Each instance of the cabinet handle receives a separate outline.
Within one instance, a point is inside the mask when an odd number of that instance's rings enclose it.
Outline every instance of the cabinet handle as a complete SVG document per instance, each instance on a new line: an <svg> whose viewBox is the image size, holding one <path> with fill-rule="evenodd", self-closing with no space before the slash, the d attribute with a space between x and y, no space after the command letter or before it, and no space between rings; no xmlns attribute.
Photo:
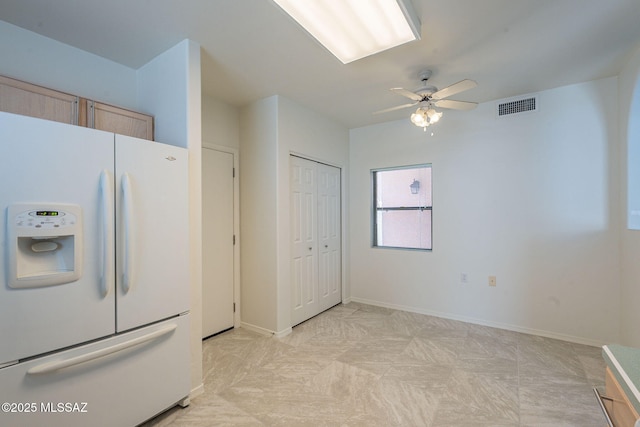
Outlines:
<svg viewBox="0 0 640 427"><path fill-rule="evenodd" d="M307 249L311 251L312 249L312 247L310 247Z"/></svg>

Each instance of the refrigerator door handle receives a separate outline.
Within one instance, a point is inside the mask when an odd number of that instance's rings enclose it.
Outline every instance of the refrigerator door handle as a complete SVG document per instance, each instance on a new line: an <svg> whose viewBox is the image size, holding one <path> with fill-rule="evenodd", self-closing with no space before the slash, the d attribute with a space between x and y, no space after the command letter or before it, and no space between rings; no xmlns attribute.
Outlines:
<svg viewBox="0 0 640 427"><path fill-rule="evenodd" d="M122 288L125 294L131 289L132 281L134 257L133 256L133 232L132 228L133 214L132 189L131 180L128 173L124 173L121 181L123 200L124 232L123 269Z"/></svg>
<svg viewBox="0 0 640 427"><path fill-rule="evenodd" d="M177 328L177 324L170 324L160 329L145 335L117 344L98 350L67 359L63 360L54 361L35 366L27 370L27 374L32 375L49 374L67 368L85 363L119 352L123 351L150 341L158 339L172 332Z"/></svg>
<svg viewBox="0 0 640 427"><path fill-rule="evenodd" d="M101 172L100 179L101 209L102 207L102 262L101 269L100 286L103 298L109 294L112 281L111 275L114 270L113 261L114 254L113 245L113 224L114 220L113 215L114 212L112 182L111 173L106 169Z"/></svg>

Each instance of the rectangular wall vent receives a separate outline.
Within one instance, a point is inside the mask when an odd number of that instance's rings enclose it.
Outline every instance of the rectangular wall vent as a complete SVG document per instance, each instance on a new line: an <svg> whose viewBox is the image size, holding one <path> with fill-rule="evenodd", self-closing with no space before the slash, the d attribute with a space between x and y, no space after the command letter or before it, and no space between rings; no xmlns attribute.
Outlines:
<svg viewBox="0 0 640 427"><path fill-rule="evenodd" d="M507 101L509 102L502 102L498 103L498 112L497 110L498 117L520 113L537 111L537 97L528 97L522 99Z"/></svg>

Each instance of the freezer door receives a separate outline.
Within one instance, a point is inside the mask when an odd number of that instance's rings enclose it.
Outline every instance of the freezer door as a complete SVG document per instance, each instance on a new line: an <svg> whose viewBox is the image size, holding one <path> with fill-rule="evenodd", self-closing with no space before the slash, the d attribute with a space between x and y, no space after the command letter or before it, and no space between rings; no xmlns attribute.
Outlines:
<svg viewBox="0 0 640 427"><path fill-rule="evenodd" d="M0 426L47 427L95 427L136 426L187 397L190 389L189 364L189 315L185 315L117 336L8 367L0 370L0 399L5 405L0 413Z"/></svg>
<svg viewBox="0 0 640 427"><path fill-rule="evenodd" d="M189 282L188 153L186 149L135 138L116 135L117 215L116 237L117 253L117 330L120 332L189 311Z"/></svg>
<svg viewBox="0 0 640 427"><path fill-rule="evenodd" d="M18 360L106 336L115 333L115 292L112 274L104 274L112 256L113 236L107 237L111 221L104 211L110 207L104 198L113 186L113 134L50 121L4 113L0 113L0 243L0 366ZM51 225L50 232L42 233L34 239L18 237L15 231L20 213L10 206L30 207L45 218L57 212L51 207L66 206L70 215L80 220L74 238L57 236L55 225ZM62 270L54 261L56 252L69 254L74 251L82 251L80 258L73 258L80 276L70 275L68 283L52 280L26 280L10 284L10 275L20 274L25 277L38 276L46 277L48 270ZM20 273L20 268L26 267L26 272Z"/></svg>

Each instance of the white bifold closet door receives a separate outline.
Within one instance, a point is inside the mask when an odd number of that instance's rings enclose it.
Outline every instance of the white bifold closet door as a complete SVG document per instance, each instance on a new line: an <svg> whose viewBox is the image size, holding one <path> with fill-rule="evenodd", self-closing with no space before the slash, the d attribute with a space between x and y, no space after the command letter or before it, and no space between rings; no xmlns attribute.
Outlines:
<svg viewBox="0 0 640 427"><path fill-rule="evenodd" d="M291 241L292 325L298 324L341 302L342 297L341 276L341 172L338 168L291 155L290 166L291 208Z"/></svg>

